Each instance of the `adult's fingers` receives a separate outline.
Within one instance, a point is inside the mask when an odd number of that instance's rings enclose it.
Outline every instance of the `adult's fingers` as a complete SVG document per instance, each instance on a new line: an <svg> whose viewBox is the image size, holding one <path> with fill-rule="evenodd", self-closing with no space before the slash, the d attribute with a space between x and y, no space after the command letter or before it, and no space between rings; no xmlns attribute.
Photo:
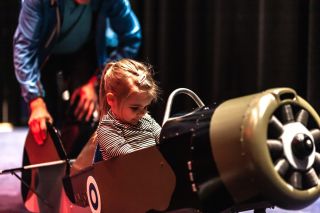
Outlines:
<svg viewBox="0 0 320 213"><path fill-rule="evenodd" d="M79 93L79 89L76 89L72 94L71 96L70 103L72 106L75 102L75 101L79 95L80 91Z"/></svg>
<svg viewBox="0 0 320 213"><path fill-rule="evenodd" d="M41 131L42 131L41 129L39 120L31 120L33 121L29 122L29 127L34 138L36 143L40 145L42 145L44 141L43 137L40 135L42 134Z"/></svg>
<svg viewBox="0 0 320 213"><path fill-rule="evenodd" d="M87 121L89 121L92 116L95 109L96 104L94 102L90 102L89 108L85 119Z"/></svg>
<svg viewBox="0 0 320 213"><path fill-rule="evenodd" d="M78 120L86 119L84 120L89 121L92 116L93 112L94 112L95 108L96 105L94 101L86 100L86 101L82 106L82 107L77 115L76 115Z"/></svg>
<svg viewBox="0 0 320 213"><path fill-rule="evenodd" d="M84 96L80 96L80 98L74 111L74 115L78 118L82 117L79 115L83 112L81 111L86 111L85 106L86 106L86 102L88 101Z"/></svg>
<svg viewBox="0 0 320 213"><path fill-rule="evenodd" d="M48 120L44 119L41 119L39 125L40 123L40 136L43 142L47 137L47 128L46 121Z"/></svg>

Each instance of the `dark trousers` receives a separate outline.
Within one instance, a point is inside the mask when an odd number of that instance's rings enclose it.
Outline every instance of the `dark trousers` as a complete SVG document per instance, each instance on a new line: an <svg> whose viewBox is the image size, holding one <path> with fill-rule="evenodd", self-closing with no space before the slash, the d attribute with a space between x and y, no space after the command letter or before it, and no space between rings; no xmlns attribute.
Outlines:
<svg viewBox="0 0 320 213"><path fill-rule="evenodd" d="M46 92L45 101L49 112L54 120L54 126L61 132L61 139L69 159L76 158L89 139L95 128L95 123L82 121L78 121L73 114L74 106L71 106L69 100L63 97L63 93L68 91L71 99L72 91L88 82L94 73L95 72L96 62L95 52L93 42L89 42L76 52L71 54L67 54L51 55L47 62L41 71L41 80ZM62 184L62 179L65 174L65 166L53 166L39 170L37 190L39 194L45 198L48 203L43 202L41 199L38 199L39 208L41 213L59 213Z"/></svg>
<svg viewBox="0 0 320 213"><path fill-rule="evenodd" d="M61 132L61 137L65 148L70 158L75 158L79 153L95 129L96 124L92 122L77 121L72 113L76 106L71 106L69 100L63 99L63 93L68 90L71 98L72 93L76 88L87 83L94 73L96 68L96 58L93 40L84 45L81 49L74 53L68 54L51 55L41 72L41 78L46 94L45 100L49 113L53 116L54 124Z"/></svg>

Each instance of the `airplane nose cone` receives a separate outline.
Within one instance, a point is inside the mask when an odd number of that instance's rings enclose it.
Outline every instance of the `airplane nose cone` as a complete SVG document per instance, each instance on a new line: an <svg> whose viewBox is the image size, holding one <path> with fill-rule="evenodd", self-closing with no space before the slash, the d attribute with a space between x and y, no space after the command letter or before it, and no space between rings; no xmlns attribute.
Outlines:
<svg viewBox="0 0 320 213"><path fill-rule="evenodd" d="M303 159L307 157L312 153L314 146L314 145L312 141L309 136L299 133L301 134L297 134L293 139L291 146L292 146L292 150L295 156L300 159Z"/></svg>

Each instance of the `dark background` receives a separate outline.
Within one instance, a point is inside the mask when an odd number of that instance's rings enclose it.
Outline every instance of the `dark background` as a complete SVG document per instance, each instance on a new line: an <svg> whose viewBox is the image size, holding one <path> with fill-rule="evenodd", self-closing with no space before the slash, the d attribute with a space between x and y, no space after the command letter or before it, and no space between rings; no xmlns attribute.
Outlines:
<svg viewBox="0 0 320 213"><path fill-rule="evenodd" d="M156 78L159 82L162 89L162 99L151 110L157 120L161 122L167 97L175 88L184 87L192 90L207 104L262 91L274 87L290 87L296 90L298 94L307 100L316 110L320 113L320 87L318 83L320 79L320 1L316 0L190 0L131 0L132 5L141 23L143 31L143 42L138 59L152 64L156 72ZM0 84L1 116L0 121L9 121L16 125L25 125L26 116L21 109L22 101L18 85L15 79L12 62L12 38L17 21L19 9L19 0L0 0L0 42ZM179 110L189 105L188 101L184 100L175 104ZM8 107L7 116L5 110L6 102Z"/></svg>

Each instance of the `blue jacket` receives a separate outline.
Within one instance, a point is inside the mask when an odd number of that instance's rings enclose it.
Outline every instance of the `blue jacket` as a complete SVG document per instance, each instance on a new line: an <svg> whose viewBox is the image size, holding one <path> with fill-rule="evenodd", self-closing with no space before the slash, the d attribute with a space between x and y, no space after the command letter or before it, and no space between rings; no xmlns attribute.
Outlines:
<svg viewBox="0 0 320 213"><path fill-rule="evenodd" d="M62 22L63 7L64 5L63 0L23 0L19 18L19 23L16 29L13 42L14 48L14 60L15 72L17 79L20 83L22 95L27 103L31 100L37 97L44 97L45 95L42 84L40 81L40 73L41 67L47 60L57 39ZM141 40L141 29L138 21L130 6L129 0L91 0L90 4L92 9L96 15L95 38L97 57L97 68L101 70L106 63L110 60L114 60L126 57L132 57L136 55L140 46ZM109 20L113 30L119 39L118 48L107 57L106 52L107 42L106 33L107 18Z"/></svg>

